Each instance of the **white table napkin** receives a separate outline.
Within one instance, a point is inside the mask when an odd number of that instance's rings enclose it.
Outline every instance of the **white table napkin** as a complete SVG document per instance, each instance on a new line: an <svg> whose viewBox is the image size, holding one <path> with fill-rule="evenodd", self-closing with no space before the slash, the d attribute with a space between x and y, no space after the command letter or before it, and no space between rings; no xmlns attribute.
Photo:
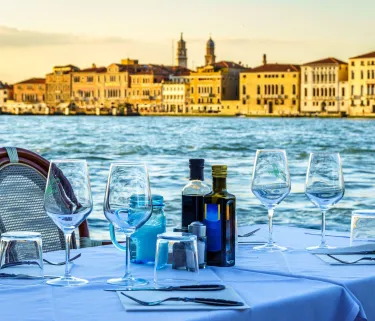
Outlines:
<svg viewBox="0 0 375 321"><path fill-rule="evenodd" d="M229 300L244 302L243 306L224 307L214 306L190 302L172 301L168 301L160 305L147 307L139 304L132 300L124 296L118 291L117 293L126 311L159 311L194 310L242 310L250 308L246 303L231 287L227 287L226 289L218 291L172 291L168 292L164 291L125 291L126 294L141 300L144 301L155 301L164 299L170 297L211 298Z"/></svg>

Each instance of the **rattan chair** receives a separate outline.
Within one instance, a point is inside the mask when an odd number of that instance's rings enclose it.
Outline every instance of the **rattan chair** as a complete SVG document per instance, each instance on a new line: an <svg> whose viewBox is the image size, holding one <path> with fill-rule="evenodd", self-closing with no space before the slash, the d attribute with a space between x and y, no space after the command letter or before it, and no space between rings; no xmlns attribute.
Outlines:
<svg viewBox="0 0 375 321"><path fill-rule="evenodd" d="M39 155L25 149L9 147L0 148L0 235L5 232L10 231L29 231L40 232L42 236L43 247L43 251L46 252L65 249L65 242L63 234L48 216L45 212L43 204L44 200L44 194L49 167L49 162ZM80 247L86 247L102 245L102 241L94 241L90 239L87 221L85 220L79 227ZM76 237L73 235L72 242L73 249L77 247Z"/></svg>

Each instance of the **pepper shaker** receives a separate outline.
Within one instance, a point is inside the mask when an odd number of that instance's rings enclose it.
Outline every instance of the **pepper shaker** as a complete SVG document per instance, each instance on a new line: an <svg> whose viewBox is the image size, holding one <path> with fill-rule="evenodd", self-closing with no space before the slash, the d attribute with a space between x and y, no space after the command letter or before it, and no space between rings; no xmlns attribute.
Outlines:
<svg viewBox="0 0 375 321"><path fill-rule="evenodd" d="M199 221L195 221L188 225L188 232L193 234L197 236L197 242L198 260L199 268L202 269L206 267L207 261L206 257L207 255L207 245L206 226Z"/></svg>

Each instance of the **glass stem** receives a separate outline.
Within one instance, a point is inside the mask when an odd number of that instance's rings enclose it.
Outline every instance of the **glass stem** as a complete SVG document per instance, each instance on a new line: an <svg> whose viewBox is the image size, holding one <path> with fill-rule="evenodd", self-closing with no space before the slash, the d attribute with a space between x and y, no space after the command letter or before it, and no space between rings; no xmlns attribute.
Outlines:
<svg viewBox="0 0 375 321"><path fill-rule="evenodd" d="M66 261L65 268L65 273L64 278L69 278L71 277L69 269L69 265L70 249L71 238L72 234L70 233L66 233L64 234L65 238L65 246L66 244L65 253L65 263Z"/></svg>
<svg viewBox="0 0 375 321"><path fill-rule="evenodd" d="M125 261L126 259L125 266L125 273L123 278L126 279L130 277L131 275L129 271L130 261L130 236L128 235L126 235L126 256Z"/></svg>
<svg viewBox="0 0 375 321"><path fill-rule="evenodd" d="M268 244L271 245L273 244L273 221L274 209L268 209L268 221L269 233L269 237Z"/></svg>
<svg viewBox="0 0 375 321"><path fill-rule="evenodd" d="M323 248L326 246L325 233L326 235L326 210L322 210L322 216L321 233L321 242L320 247Z"/></svg>

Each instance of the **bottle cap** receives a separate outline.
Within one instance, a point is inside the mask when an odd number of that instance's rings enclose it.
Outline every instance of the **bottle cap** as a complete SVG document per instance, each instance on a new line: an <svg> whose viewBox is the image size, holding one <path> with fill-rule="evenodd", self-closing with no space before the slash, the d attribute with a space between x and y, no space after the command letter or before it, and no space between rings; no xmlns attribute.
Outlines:
<svg viewBox="0 0 375 321"><path fill-rule="evenodd" d="M212 176L218 178L226 178L227 176L227 165L213 165L212 168Z"/></svg>
<svg viewBox="0 0 375 321"><path fill-rule="evenodd" d="M198 237L205 237L206 235L206 226L200 222L198 221L194 221L196 222L192 222L189 226L188 224L188 232L193 234L197 236Z"/></svg>
<svg viewBox="0 0 375 321"><path fill-rule="evenodd" d="M204 159L189 159L190 175L190 180L199 180L203 181L204 179Z"/></svg>

